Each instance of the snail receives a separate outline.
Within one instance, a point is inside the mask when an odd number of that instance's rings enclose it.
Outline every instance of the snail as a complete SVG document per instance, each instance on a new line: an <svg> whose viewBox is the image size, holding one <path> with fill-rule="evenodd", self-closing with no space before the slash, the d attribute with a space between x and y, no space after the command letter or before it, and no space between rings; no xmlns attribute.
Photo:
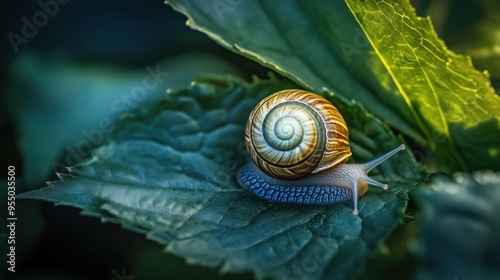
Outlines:
<svg viewBox="0 0 500 280"><path fill-rule="evenodd" d="M251 161L242 167L237 174L237 182L256 196L271 202L320 205L333 204L353 200L353 214L358 215L358 198L366 193L368 184L388 189L387 185L374 180L368 177L368 172L398 152L406 148L403 144L391 151L369 162L360 164L346 164L351 154L349 143L347 125L338 110L327 100L316 94L301 90L283 90L270 95L261 101L251 112L245 131L245 142Z"/></svg>

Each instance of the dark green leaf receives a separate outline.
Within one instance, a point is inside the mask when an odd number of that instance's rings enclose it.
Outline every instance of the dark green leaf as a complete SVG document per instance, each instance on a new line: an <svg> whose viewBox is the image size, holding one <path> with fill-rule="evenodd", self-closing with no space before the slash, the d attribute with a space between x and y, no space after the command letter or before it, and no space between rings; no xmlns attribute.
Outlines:
<svg viewBox="0 0 500 280"><path fill-rule="evenodd" d="M448 171L487 168L500 169L500 143L497 136L500 132L499 120L500 98L495 95L486 76L473 68L468 57L458 56L448 51L436 36L427 19L417 18L410 4L404 1L389 2L381 1L347 1L349 5L340 0L322 1L205 1L167 0L168 4L188 17L188 26L203 32L226 47L263 64L283 74L303 86L316 91L326 88L349 99L355 99L366 106L368 110L396 128L432 150L431 156L439 161L437 167Z"/></svg>
<svg viewBox="0 0 500 280"><path fill-rule="evenodd" d="M116 121L120 115L131 111L138 107L162 99L167 88L176 89L187 86L192 80L203 73L238 73L231 66L210 55L194 53L168 59L141 69L131 69L125 70L102 65L84 65L59 57L44 57L37 53L23 53L18 55L11 65L10 72L12 80L8 94L6 109L10 113L19 137L18 145L23 161L25 185L32 190L45 180L51 171L58 171L64 166L71 166L88 156L92 145L101 145L102 137L109 130L103 131L102 124Z"/></svg>
<svg viewBox="0 0 500 280"><path fill-rule="evenodd" d="M453 180L443 176L435 178L429 187L416 191L417 200L423 209L424 218L420 224L422 237L421 244L421 259L422 267L418 274L417 279L500 279L500 271L499 267L500 259L500 221L498 217L498 208L500 204L500 173L495 173L491 171L478 171L473 174L456 173Z"/></svg>
<svg viewBox="0 0 500 280"><path fill-rule="evenodd" d="M397 89L387 73L383 76L378 72L375 77L367 68L366 63L381 71L384 66L374 60L367 40L346 5L341 1L228 1L206 1L166 0L167 4L189 17L188 24L191 28L202 31L222 45L236 52L252 59L292 79L303 86L317 92L324 88L348 98L370 105L369 110L407 134L417 139L423 139L423 135L417 131L417 124L412 122L412 116L408 113L396 111L398 107L406 107L404 100L396 95ZM367 87L371 80L375 82L374 86L384 93L377 95L377 91L373 91ZM385 93L391 92L392 96Z"/></svg>
<svg viewBox="0 0 500 280"><path fill-rule="evenodd" d="M407 193L421 176L420 170L408 151L399 154L372 172L374 176L390 185L389 191L373 187L359 200L360 216L352 215L352 203L324 206L274 205L254 197L235 184L235 172L248 159L243 143L244 127L250 111L261 98L273 92L295 86L274 79L246 84L234 77L211 77L195 82L189 89L170 93L165 101L125 119L119 125L106 144L95 150L92 158L70 169L70 174L42 189L23 194L18 197L39 199L82 208L84 213L122 224L126 228L146 234L149 238L166 245L168 251L185 258L190 262L231 272L253 271L257 276L267 276L309 279L353 278L362 268L367 253L376 251L379 244L403 218L408 197ZM400 144L402 140L393 136L385 125L375 119L356 104L352 105L326 93L326 97L336 104L349 125L355 161L371 159Z"/></svg>

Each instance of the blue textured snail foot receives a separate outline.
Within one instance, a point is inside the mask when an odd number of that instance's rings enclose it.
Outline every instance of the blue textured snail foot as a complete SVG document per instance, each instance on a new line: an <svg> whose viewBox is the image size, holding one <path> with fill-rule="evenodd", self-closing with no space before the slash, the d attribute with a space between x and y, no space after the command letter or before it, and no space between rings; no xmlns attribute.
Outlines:
<svg viewBox="0 0 500 280"><path fill-rule="evenodd" d="M238 181L241 186L249 191L256 196L270 202L299 204L318 205L326 205L352 200L352 190L345 188L340 188L324 185L283 185L283 182L275 179L264 174L263 175L256 171L256 166L250 163L242 168L238 174ZM290 183L294 181L292 179Z"/></svg>
<svg viewBox="0 0 500 280"><path fill-rule="evenodd" d="M405 145L400 145L399 147L369 162L360 164L341 164L332 169L291 180L285 180L272 177L260 170L252 161L242 167L238 173L237 178L239 185L246 189L254 195L267 201L275 203L286 203L310 205L330 205L353 200L353 215L359 215L358 201L361 196L365 194L369 185L380 187L387 190L389 185L377 181L369 177L367 173L399 151L405 149Z"/></svg>

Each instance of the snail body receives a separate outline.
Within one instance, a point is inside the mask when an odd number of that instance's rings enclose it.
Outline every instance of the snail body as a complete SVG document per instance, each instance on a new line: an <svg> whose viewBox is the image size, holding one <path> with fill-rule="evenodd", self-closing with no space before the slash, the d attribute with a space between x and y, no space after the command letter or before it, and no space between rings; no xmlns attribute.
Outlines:
<svg viewBox="0 0 500 280"><path fill-rule="evenodd" d="M253 194L270 202L319 205L332 204L353 200L354 208L353 213L358 214L357 202L359 197L365 194L369 184L387 189L388 185L375 181L367 176L369 171L406 147L403 145L369 162L360 164L345 164L351 155L349 144L347 125L339 112L329 101L318 95L301 90L284 90L268 96L257 105L250 115L245 132L246 146L252 161L241 168L237 175L238 183Z"/></svg>

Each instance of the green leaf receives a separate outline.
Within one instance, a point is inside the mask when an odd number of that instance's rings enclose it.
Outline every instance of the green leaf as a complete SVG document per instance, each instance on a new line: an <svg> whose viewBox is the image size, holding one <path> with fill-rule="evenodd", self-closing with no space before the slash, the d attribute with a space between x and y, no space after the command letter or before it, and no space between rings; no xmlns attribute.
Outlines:
<svg viewBox="0 0 500 280"><path fill-rule="evenodd" d="M409 3L391 3L380 1L347 1L349 6L378 56L396 84L409 109L427 138L431 140L429 143L443 164L447 164L449 170L474 170L488 168L500 169L500 143L498 139L500 115L494 114L500 110L500 98L496 95L485 74L474 69L469 57L457 55L447 50L442 41L438 39L428 19L418 18Z"/></svg>
<svg viewBox="0 0 500 280"><path fill-rule="evenodd" d="M10 69L12 82L8 91L5 107L13 120L19 139L18 145L23 161L25 183L28 189L33 189L43 183L52 171L59 171L65 166L71 166L89 155L91 146L102 144L98 134L106 134L107 129L101 129L104 123L109 123L118 119L119 115L127 113L136 108L163 98L166 88L177 89L185 87L195 78L203 73L237 73L237 71L226 63L210 55L199 53L192 53L172 58L138 69L122 69L96 64L83 65L59 56L45 57L38 53L20 53L13 62ZM149 84L145 87L145 80ZM154 77L151 73L156 73Z"/></svg>
<svg viewBox="0 0 500 280"><path fill-rule="evenodd" d="M500 98L496 96L485 74L474 70L469 58L450 53L436 36L427 19L418 18L407 1L388 2L380 1L328 1L208 1L167 0L168 4L188 17L188 26L203 32L227 48L257 61L290 78L302 86L317 91L326 88L347 98L359 101L371 112L402 132L431 149L430 155L438 164L436 168L448 171L482 169L487 168L500 169L500 157L499 124Z"/></svg>
<svg viewBox="0 0 500 280"><path fill-rule="evenodd" d="M417 201L423 209L423 218L420 223L421 233L421 269L417 275L417 279L500 279L500 271L498 265L500 261L500 221L498 217L498 207L500 203L500 173L489 171L477 171L471 175L463 173L456 173L453 180L443 176L435 178L431 185L416 191Z"/></svg>
<svg viewBox="0 0 500 280"><path fill-rule="evenodd" d="M423 135L418 132L410 114L404 112L398 113L395 109L405 105L404 100L394 94L397 90L387 74L383 77L378 74L374 76L365 69L366 65L355 68L349 67L363 63L374 61L370 54L367 40L345 4L340 1L259 1L204 1L168 0L165 2L189 18L187 24L192 28L203 32L222 45L238 53L254 60L290 78L302 86L318 92L324 88L350 99L355 99L364 104L369 104L370 111L416 139L423 139ZM393 97L386 94L378 95L359 80L376 81L376 87L385 87L385 91L392 92ZM374 64L377 69L383 66Z"/></svg>
<svg viewBox="0 0 500 280"><path fill-rule="evenodd" d="M296 86L275 79L246 83L234 77L213 76L198 80L188 89L170 93L165 101L126 118L121 122L105 144L94 151L91 159L69 169L70 174L60 175L61 179L44 188L19 195L20 198L40 199L82 208L83 213L121 224L126 228L146 234L148 238L165 245L169 252L185 258L191 263L220 268L223 272L237 272L250 271L260 277L264 276L313 279L352 278L362 270L367 253L376 251L380 243L403 218L408 198L407 193L423 175L408 151L402 152L372 172L374 177L389 184L389 190L371 188L359 201L360 216L352 215L352 202L330 206L312 206L273 204L255 197L237 185L235 178L236 171L248 160L244 144L244 129L249 113L261 98L273 92ZM402 139L393 136L385 125L370 115L358 104L350 104L325 92L325 96L339 108L349 125L354 161L367 161L400 144Z"/></svg>

